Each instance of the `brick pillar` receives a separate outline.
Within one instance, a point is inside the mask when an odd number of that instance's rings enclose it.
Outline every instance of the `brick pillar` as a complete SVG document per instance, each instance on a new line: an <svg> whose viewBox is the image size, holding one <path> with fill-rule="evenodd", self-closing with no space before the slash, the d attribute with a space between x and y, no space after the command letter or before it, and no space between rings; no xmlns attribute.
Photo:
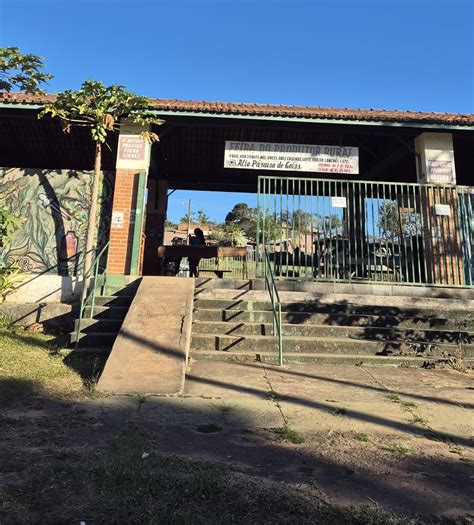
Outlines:
<svg viewBox="0 0 474 525"><path fill-rule="evenodd" d="M118 274L122 275L139 274L141 270L139 260L140 262L141 228L135 228L135 220L139 221L143 229L143 196L150 160L151 146L141 137L140 133L150 129L148 125L144 127L122 122L118 144L115 185L113 202L107 270L108 274Z"/></svg>
<svg viewBox="0 0 474 525"><path fill-rule="evenodd" d="M114 194L112 210L112 221L110 233L110 241L107 270L108 274L115 274L128 275L130 272L130 266L132 249L135 218L134 216L135 212L139 175L138 170L128 169L117 169L116 173Z"/></svg>

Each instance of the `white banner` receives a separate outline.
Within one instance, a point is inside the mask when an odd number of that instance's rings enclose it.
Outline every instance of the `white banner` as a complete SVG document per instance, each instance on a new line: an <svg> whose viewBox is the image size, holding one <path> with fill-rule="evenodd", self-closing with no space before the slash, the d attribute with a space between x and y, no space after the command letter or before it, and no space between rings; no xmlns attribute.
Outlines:
<svg viewBox="0 0 474 525"><path fill-rule="evenodd" d="M308 172L329 173L338 173L351 175L359 173L359 151L357 147L274 143L226 141L225 146L224 164L226 168Z"/></svg>

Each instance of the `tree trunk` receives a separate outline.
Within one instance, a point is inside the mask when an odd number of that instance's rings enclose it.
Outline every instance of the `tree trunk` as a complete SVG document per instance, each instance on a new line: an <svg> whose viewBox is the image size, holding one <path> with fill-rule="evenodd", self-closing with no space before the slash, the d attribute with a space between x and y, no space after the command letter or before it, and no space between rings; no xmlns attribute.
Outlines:
<svg viewBox="0 0 474 525"><path fill-rule="evenodd" d="M90 268L92 260L94 244L96 228L97 207L99 194L101 167L101 143L96 142L95 158L93 182L91 200L91 204L89 212L89 220L86 241L84 265L84 272L87 272Z"/></svg>

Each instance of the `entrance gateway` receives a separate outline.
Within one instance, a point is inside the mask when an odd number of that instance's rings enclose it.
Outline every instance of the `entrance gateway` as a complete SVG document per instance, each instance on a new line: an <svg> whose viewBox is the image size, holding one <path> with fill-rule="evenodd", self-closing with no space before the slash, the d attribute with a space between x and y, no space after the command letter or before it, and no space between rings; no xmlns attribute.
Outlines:
<svg viewBox="0 0 474 525"><path fill-rule="evenodd" d="M108 141L103 160L104 178L98 252L109 242L106 267L108 276L159 275L158 248L163 245L168 196L175 190L195 190L258 193L259 218L254 261L249 260L248 273L263 278L262 256L267 251L276 280L300 280L442 287L474 287L473 230L474 191L472 165L474 145L474 115L241 104L163 100L155 100L156 113L166 124L152 129L161 139L151 147L140 141L140 128L126 126ZM11 93L2 95L0 102L2 141L2 204L13 208L31 206L41 214L50 213L52 232L44 220L38 229L25 232L12 247L8 260L19 262L23 269L42 275L36 281L79 274L87 203L88 171L93 164L94 149L86 130L76 129L71 136L62 133L58 120L35 118L48 98ZM26 190L12 194L10 190L15 185ZM38 235L32 242L20 241Z"/></svg>
<svg viewBox="0 0 474 525"><path fill-rule="evenodd" d="M75 130L72 137L63 134L58 121L36 118L46 99L18 94L5 94L0 101L2 158L1 201L25 220L6 257L31 275L14 296L17 302L77 301L81 284L86 282L73 337L78 346L113 348L107 374L113 381L104 389L146 393L181 392L188 350L197 359L223 359L278 362L370 363L415 366L453 360L460 351L467 364L474 362L474 320L468 316L473 306L473 226L474 194L472 167L474 144L474 115L374 111L155 100L156 113L166 124L150 130L161 137L152 147L140 141L140 129L124 126L104 150L101 204L96 262L89 276L81 271L94 148L85 129ZM159 254L171 247L163 246L168 197L175 189L255 193L258 200L257 230L253 258L245 253L247 280L207 279L195 280L160 277ZM166 366L176 380L158 389L157 378ZM145 331L142 316L145 309L156 322L149 322ZM182 290L177 308L169 306L177 298L173 283ZM144 392L144 373L153 390ZM115 387L118 376L124 381L123 390Z"/></svg>

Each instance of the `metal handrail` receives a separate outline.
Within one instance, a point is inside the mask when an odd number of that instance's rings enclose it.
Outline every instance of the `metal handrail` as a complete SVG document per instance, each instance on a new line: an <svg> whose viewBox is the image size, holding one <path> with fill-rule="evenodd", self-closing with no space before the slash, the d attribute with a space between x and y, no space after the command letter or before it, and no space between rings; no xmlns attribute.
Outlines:
<svg viewBox="0 0 474 525"><path fill-rule="evenodd" d="M264 251L264 270L265 286L269 293L271 301L273 317L273 336L278 338L278 349L279 365L283 366L283 345L282 322L282 315L281 302L276 284L276 282L268 253L266 249Z"/></svg>
<svg viewBox="0 0 474 525"><path fill-rule="evenodd" d="M82 274L82 281L81 302L79 312L79 316L77 324L75 346L77 347L79 340L79 336L81 328L81 323L85 309L90 304L91 308L89 318L93 319L96 294L97 284L99 273L99 263L101 258L108 250L110 241L108 241L94 258L88 270ZM94 275L92 287L88 295L88 290L87 281L91 274ZM104 273L100 275L105 275L105 271Z"/></svg>

